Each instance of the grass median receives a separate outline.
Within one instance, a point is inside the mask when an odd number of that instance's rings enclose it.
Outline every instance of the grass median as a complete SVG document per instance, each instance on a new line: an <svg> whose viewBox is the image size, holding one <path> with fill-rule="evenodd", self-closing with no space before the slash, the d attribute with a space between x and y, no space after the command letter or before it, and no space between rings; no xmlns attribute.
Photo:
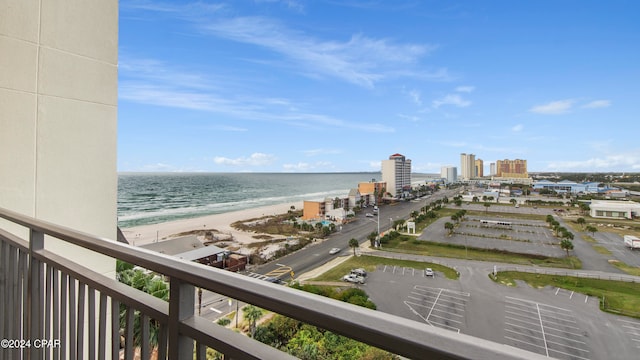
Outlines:
<svg viewBox="0 0 640 360"><path fill-rule="evenodd" d="M442 273L446 278L453 279L458 279L459 275L454 269L438 264L433 263L407 260L395 259L380 257L364 255L358 257L354 257L336 266L315 278L310 281L341 281L342 277L350 272L351 269L358 268L363 268L368 272L374 271L378 265L386 265L413 268L423 271L425 267L429 267L436 271Z"/></svg>
<svg viewBox="0 0 640 360"><path fill-rule="evenodd" d="M526 265L535 265L539 266L578 269L582 267L581 261L575 256L557 258L534 254L515 253L496 249L487 249L468 247L461 245L426 241L417 239L412 236L403 235L394 239L383 245L383 250L437 257L441 257L474 260Z"/></svg>
<svg viewBox="0 0 640 360"><path fill-rule="evenodd" d="M581 278L569 276L548 275L508 271L506 272L499 272L495 277L491 276L492 280L506 285L515 286L517 280L521 280L533 287L539 288L547 286L552 286L566 289L581 293L590 296L598 297L600 301L600 307L603 311L638 318L640 318L640 283L588 278Z"/></svg>

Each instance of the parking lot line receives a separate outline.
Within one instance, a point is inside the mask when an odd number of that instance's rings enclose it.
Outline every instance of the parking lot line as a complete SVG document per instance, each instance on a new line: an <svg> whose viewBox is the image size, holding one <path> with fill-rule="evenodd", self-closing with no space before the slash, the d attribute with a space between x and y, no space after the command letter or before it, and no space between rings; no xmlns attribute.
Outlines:
<svg viewBox="0 0 640 360"><path fill-rule="evenodd" d="M428 315L427 314L427 318L429 318L437 302L438 298L439 298L441 293L442 293L442 289L441 289L438 294L438 295L435 300Z"/></svg>
<svg viewBox="0 0 640 360"><path fill-rule="evenodd" d="M538 311L538 315L540 322L540 326L542 330L542 335L545 346L546 354L548 358L549 356L549 352L547 344L547 342L545 334L544 327L540 313L539 304L536 303L536 307Z"/></svg>

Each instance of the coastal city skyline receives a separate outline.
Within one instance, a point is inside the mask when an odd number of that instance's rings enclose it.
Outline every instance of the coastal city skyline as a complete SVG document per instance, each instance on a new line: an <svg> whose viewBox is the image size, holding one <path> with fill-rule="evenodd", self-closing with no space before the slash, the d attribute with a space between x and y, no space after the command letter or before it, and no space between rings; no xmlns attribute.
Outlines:
<svg viewBox="0 0 640 360"><path fill-rule="evenodd" d="M640 28L634 16L640 5L633 1L489 2L460 1L454 4L434 1L390 3L277 1L233 2L119 1L118 172L380 172L382 160L397 152L412 158L412 172L439 173L444 165L460 166L460 153L472 153L484 160L486 173L490 163L503 159L527 159L529 172L640 172L640 146L635 139L640 52L634 47Z"/></svg>

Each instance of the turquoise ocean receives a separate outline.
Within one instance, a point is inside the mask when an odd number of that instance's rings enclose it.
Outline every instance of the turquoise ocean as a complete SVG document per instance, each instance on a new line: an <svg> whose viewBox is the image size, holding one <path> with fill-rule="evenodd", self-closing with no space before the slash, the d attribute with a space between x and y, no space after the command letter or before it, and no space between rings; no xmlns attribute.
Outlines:
<svg viewBox="0 0 640 360"><path fill-rule="evenodd" d="M118 177L118 224L121 228L158 223L180 219L197 217L290 202L295 203L305 200L320 200L327 197L346 196L349 190L357 187L358 183L381 179L381 173L373 173L362 172L358 173L120 173Z"/></svg>

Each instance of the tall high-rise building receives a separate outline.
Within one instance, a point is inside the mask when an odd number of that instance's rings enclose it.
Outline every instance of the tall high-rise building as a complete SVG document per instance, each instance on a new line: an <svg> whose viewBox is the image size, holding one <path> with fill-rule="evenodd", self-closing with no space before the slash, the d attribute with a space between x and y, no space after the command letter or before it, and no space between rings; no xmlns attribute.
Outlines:
<svg viewBox="0 0 640 360"><path fill-rule="evenodd" d="M447 183L451 183L456 181L457 179L457 168L453 166L445 166L441 167L441 177L446 180Z"/></svg>
<svg viewBox="0 0 640 360"><path fill-rule="evenodd" d="M475 162L475 177L483 177L484 175L484 167L483 160L481 159L477 159Z"/></svg>
<svg viewBox="0 0 640 360"><path fill-rule="evenodd" d="M400 154L393 154L388 159L381 162L382 179L387 185L386 191L394 197L401 197L404 191L410 190L411 186L411 160Z"/></svg>
<svg viewBox="0 0 640 360"><path fill-rule="evenodd" d="M494 176L496 173L496 163L492 162L491 164L490 162L490 176Z"/></svg>
<svg viewBox="0 0 640 360"><path fill-rule="evenodd" d="M515 178L524 178L528 177L527 166L527 161L519 159L511 160L506 159L504 160L498 160L496 167L496 177Z"/></svg>
<svg viewBox="0 0 640 360"><path fill-rule="evenodd" d="M460 175L462 179L468 180L475 177L475 155L471 154L461 153L461 164Z"/></svg>

